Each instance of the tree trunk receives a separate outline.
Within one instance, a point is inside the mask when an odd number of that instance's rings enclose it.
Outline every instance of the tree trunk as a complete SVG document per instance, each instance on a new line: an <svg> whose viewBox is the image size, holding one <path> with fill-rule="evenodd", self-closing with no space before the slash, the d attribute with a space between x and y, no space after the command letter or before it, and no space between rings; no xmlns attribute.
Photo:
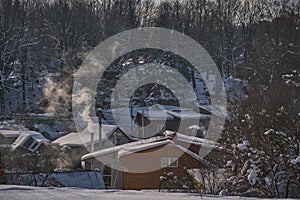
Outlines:
<svg viewBox="0 0 300 200"><path fill-rule="evenodd" d="M2 89L0 89L0 115L5 115L5 91L2 87Z"/></svg>
<svg viewBox="0 0 300 200"><path fill-rule="evenodd" d="M22 56L21 65L21 70L22 86L22 106L23 112L25 112L26 106L27 105L26 100L26 72L25 68L26 62L27 50L25 49Z"/></svg>
<svg viewBox="0 0 300 200"><path fill-rule="evenodd" d="M286 187L285 190L286 190L285 193L285 198L288 198L289 196L289 191L290 181L290 177L287 181Z"/></svg>

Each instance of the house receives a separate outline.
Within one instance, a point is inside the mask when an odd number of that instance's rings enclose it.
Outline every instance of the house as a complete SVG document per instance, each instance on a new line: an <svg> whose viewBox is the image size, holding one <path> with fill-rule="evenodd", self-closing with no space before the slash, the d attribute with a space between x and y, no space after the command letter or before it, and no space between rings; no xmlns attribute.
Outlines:
<svg viewBox="0 0 300 200"><path fill-rule="evenodd" d="M99 135L95 134L94 139L95 150L105 147L110 147L112 146L124 144L136 140L136 139L129 135L123 132L118 126L114 125L106 125L106 124L101 126L102 135L101 144L99 142ZM59 138L52 142L53 144L57 144L61 146L76 147L85 147L91 150L91 134L83 133L71 133Z"/></svg>
<svg viewBox="0 0 300 200"><path fill-rule="evenodd" d="M179 108L174 106L165 110L138 110L134 119L134 122L140 126L140 136L142 131L144 138L150 137L154 133L160 133L166 130L168 130L183 133L187 135L200 137L204 137L205 128L206 130L209 125L210 121L210 114L204 114L196 112L191 109L187 109ZM147 125L151 123L151 128L147 127L148 128L142 128Z"/></svg>
<svg viewBox="0 0 300 200"><path fill-rule="evenodd" d="M52 142L52 144L56 144L68 149L68 154L73 163L72 162L73 167L80 167L80 160L83 155L87 153L92 151L91 133L81 133L71 133L59 138ZM102 135L102 140L99 144L99 135L97 134L94 135L94 150L98 150L104 148L125 144L136 140L136 139L125 133L118 127L115 125L101 125Z"/></svg>
<svg viewBox="0 0 300 200"><path fill-rule="evenodd" d="M198 154L200 147L217 149L219 148L217 143L200 138L192 137L169 131L165 131L163 135L154 137L118 146L107 148L84 155L81 159L83 168L89 170L98 169L102 171L105 184L107 188L128 189L158 189L160 177L165 173L171 172L180 178L185 174L185 169L206 168L216 167Z"/></svg>
<svg viewBox="0 0 300 200"><path fill-rule="evenodd" d="M0 130L1 145L4 146L8 147L14 150L21 147L26 149L30 151L35 151L41 147L41 145L45 145L50 143L50 141L46 139L43 135L39 133L34 131L22 130L18 131L14 130Z"/></svg>
<svg viewBox="0 0 300 200"><path fill-rule="evenodd" d="M20 131L14 130L0 130L0 145L3 147L11 147L11 144L18 138L21 133Z"/></svg>
<svg viewBox="0 0 300 200"><path fill-rule="evenodd" d="M207 106L202 106L198 107L198 111L188 108L182 108L177 106L165 105L160 105L156 104L150 107L138 107L124 108L124 107L106 110L102 110L102 116L105 121L111 124L118 124L126 132L130 132L132 136L139 138L149 138L161 133L165 130L169 130L186 134L187 135L201 137L205 137L205 133L209 126L213 126L211 123L211 118L214 117L214 119L224 119L224 115L226 118L226 113L219 111L222 107L219 109L215 109L215 107ZM116 116L120 118L117 118L118 123L115 120Z"/></svg>
<svg viewBox="0 0 300 200"><path fill-rule="evenodd" d="M183 108L176 106L156 104L150 107L138 107L124 108L124 107L106 110L102 110L102 117L107 123L116 124L115 118L117 115L118 126L122 127L123 130L131 133L131 135L137 138L149 138L161 133L165 130L169 130L186 134L187 135L199 137L205 137L206 132L210 126L211 127L219 129L219 126L224 120L229 118L227 111L225 106L219 105L212 106L210 105L200 105L195 109Z"/></svg>

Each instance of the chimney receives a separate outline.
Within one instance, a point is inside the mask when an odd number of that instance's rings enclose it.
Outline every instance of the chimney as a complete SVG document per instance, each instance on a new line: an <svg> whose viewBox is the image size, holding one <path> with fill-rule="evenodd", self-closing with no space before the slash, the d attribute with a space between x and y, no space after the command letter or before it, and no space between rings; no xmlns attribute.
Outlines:
<svg viewBox="0 0 300 200"><path fill-rule="evenodd" d="M94 142L94 134L92 131L91 136L91 152L94 152L94 145L95 147Z"/></svg>

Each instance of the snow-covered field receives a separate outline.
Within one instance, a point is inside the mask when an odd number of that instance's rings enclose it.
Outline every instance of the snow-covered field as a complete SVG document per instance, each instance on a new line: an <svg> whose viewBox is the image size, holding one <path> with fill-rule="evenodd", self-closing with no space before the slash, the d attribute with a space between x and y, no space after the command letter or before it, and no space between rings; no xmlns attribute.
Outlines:
<svg viewBox="0 0 300 200"><path fill-rule="evenodd" d="M42 200L46 199L63 200L67 199L76 200L88 200L92 199L111 200L160 200L166 200L201 199L200 195L195 194L177 193L165 193L167 192L160 193L157 191L133 191L111 190L94 190L74 188L41 188L22 186L4 185L0 185L0 200L25 200L29 199L31 200L35 199ZM204 200L215 200L226 199L231 200L242 199L249 200L253 200L256 198L234 197L226 197L212 196L204 195L202 198Z"/></svg>

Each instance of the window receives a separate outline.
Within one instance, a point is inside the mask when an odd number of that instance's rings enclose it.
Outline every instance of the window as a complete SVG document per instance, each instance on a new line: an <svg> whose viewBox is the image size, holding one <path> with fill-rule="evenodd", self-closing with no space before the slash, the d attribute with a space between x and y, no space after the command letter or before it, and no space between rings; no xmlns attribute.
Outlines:
<svg viewBox="0 0 300 200"><path fill-rule="evenodd" d="M110 187L112 184L111 185L112 179L112 170L110 166L104 165L103 172L103 179L106 187Z"/></svg>
<svg viewBox="0 0 300 200"><path fill-rule="evenodd" d="M84 162L84 166L85 170L91 170L91 160L87 160Z"/></svg>
<svg viewBox="0 0 300 200"><path fill-rule="evenodd" d="M178 158L161 158L161 167L178 167Z"/></svg>
<svg viewBox="0 0 300 200"><path fill-rule="evenodd" d="M35 141L34 141L28 149L32 151L37 150L37 149L40 145L39 146L39 142Z"/></svg>
<svg viewBox="0 0 300 200"><path fill-rule="evenodd" d="M33 143L35 141L31 138L33 137L29 137L25 143L24 142L23 146L28 149Z"/></svg>

